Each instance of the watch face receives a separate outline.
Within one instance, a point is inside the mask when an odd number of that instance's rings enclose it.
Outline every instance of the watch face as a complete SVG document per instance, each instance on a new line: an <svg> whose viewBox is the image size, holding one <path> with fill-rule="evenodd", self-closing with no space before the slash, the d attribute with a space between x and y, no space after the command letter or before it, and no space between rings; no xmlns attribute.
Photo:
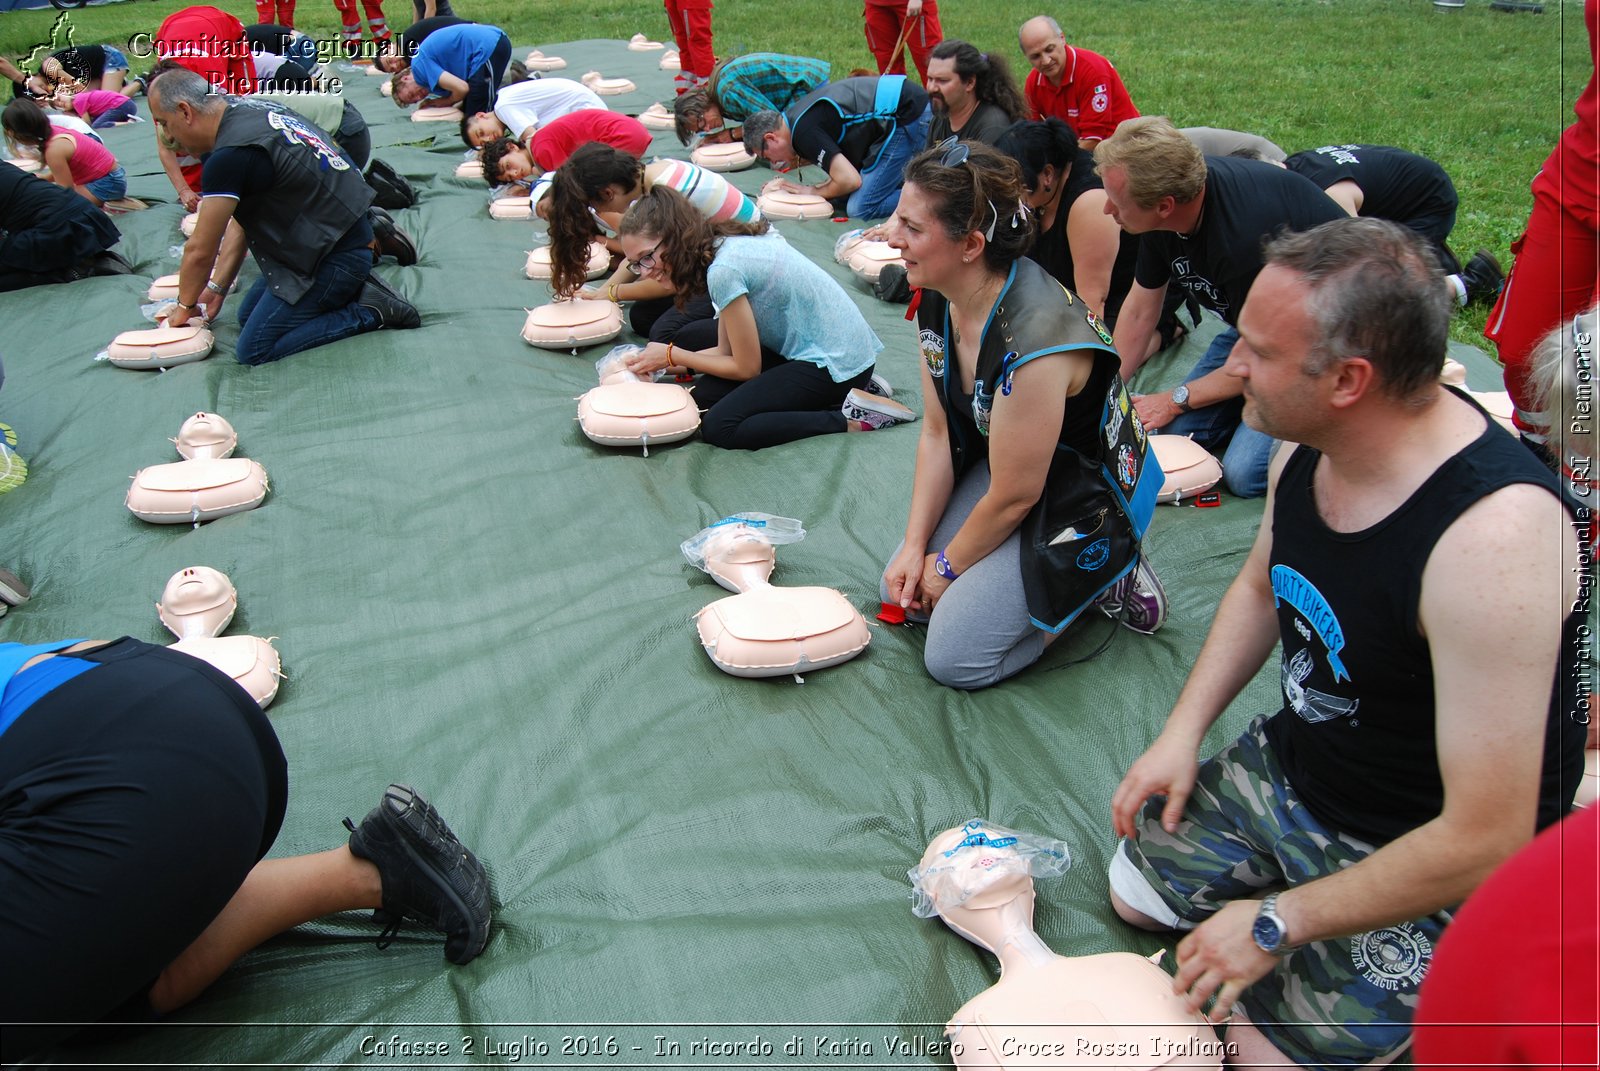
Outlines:
<svg viewBox="0 0 1600 1071"><path fill-rule="evenodd" d="M1270 952L1275 951L1283 939L1283 930L1275 918L1259 914L1254 921L1252 929L1252 936L1255 942L1262 950Z"/></svg>
<svg viewBox="0 0 1600 1071"><path fill-rule="evenodd" d="M1181 385L1172 392L1171 397L1174 403L1181 406L1188 404L1189 390L1187 385Z"/></svg>

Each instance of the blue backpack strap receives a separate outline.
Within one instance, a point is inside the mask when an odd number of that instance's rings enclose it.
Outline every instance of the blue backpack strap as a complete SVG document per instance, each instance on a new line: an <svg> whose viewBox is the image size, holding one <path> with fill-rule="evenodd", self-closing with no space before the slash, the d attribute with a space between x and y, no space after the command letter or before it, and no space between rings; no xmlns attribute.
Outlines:
<svg viewBox="0 0 1600 1071"><path fill-rule="evenodd" d="M898 110L907 76L902 75L881 75L877 86L874 107L874 116L880 118L893 118Z"/></svg>

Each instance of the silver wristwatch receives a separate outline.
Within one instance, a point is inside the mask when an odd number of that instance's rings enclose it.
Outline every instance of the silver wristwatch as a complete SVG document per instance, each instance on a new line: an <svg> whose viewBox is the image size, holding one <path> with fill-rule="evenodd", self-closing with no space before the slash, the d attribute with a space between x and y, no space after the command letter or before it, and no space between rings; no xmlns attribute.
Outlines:
<svg viewBox="0 0 1600 1071"><path fill-rule="evenodd" d="M1189 388L1187 384L1183 384L1174 389L1171 393L1171 401L1183 412L1188 412L1192 411L1189 402Z"/></svg>

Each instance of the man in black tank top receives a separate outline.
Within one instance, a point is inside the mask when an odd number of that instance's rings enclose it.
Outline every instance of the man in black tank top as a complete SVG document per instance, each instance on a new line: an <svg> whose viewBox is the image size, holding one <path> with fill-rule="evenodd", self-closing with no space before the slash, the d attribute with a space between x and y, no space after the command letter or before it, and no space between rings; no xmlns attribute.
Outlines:
<svg viewBox="0 0 1600 1071"><path fill-rule="evenodd" d="M1130 768L1111 801L1115 829L1124 838L1110 868L1112 899L1120 917L1141 928L1194 930L1179 944L1174 985L1196 1008L1215 995L1218 1022L1237 1004L1249 1021L1229 1028L1230 1055L1245 1063L1297 1062L1357 1066L1390 1059L1408 1042L1411 1010L1440 932L1454 909L1502 860L1568 810L1581 773L1586 712L1571 673L1584 642L1577 540L1556 479L1466 396L1438 384L1450 310L1439 270L1418 236L1389 221L1348 218L1273 241L1239 319L1240 340L1228 368L1242 382L1247 423L1290 444L1274 459L1267 516L1243 569L1219 606L1209 638L1159 738ZM1282 707L1202 765L1196 762L1201 738L1281 641Z"/></svg>

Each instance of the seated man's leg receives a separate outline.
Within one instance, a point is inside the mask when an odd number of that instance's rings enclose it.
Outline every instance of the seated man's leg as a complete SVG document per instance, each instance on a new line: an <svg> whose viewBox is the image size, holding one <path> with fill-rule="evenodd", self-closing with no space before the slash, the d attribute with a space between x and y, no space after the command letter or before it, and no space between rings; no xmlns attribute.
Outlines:
<svg viewBox="0 0 1600 1071"><path fill-rule="evenodd" d="M898 205L905 166L924 145L930 120L930 112L926 109L917 120L898 129L881 150L879 159L871 169L862 175L862 185L847 199L847 213L852 217L864 219L881 219L893 214Z"/></svg>
<svg viewBox="0 0 1600 1071"><path fill-rule="evenodd" d="M285 302L269 292L263 279L251 291L240 309L242 328L236 346L237 361L249 365L267 363L298 352L379 327L376 317L356 304L371 269L371 254L366 247L329 254L324 260L309 291L295 304Z"/></svg>
<svg viewBox="0 0 1600 1071"><path fill-rule="evenodd" d="M1191 930L1228 902L1298 885L1343 869L1370 854L1373 846L1323 826L1298 799L1265 739L1265 718L1256 718L1241 737L1203 765L1175 835L1160 828L1161 800L1150 801L1140 816L1138 838L1121 842L1110 866L1111 893L1121 915L1127 907L1162 927ZM1353 1067L1389 1061L1407 1042L1418 988L1448 913L1369 933L1299 947L1240 996L1239 1006L1267 1044L1299 1063Z"/></svg>
<svg viewBox="0 0 1600 1071"><path fill-rule="evenodd" d="M1232 493L1241 498L1261 497L1266 493L1268 468L1279 441L1241 421L1223 455L1222 464L1225 482Z"/></svg>
<svg viewBox="0 0 1600 1071"><path fill-rule="evenodd" d="M1224 445L1239 425L1243 399L1231 399L1227 401L1181 413L1159 431L1163 434L1173 434L1190 436L1207 449L1215 449ZM1188 383L1224 366L1239 337L1237 329L1226 327L1213 338L1206 351L1184 379Z"/></svg>

